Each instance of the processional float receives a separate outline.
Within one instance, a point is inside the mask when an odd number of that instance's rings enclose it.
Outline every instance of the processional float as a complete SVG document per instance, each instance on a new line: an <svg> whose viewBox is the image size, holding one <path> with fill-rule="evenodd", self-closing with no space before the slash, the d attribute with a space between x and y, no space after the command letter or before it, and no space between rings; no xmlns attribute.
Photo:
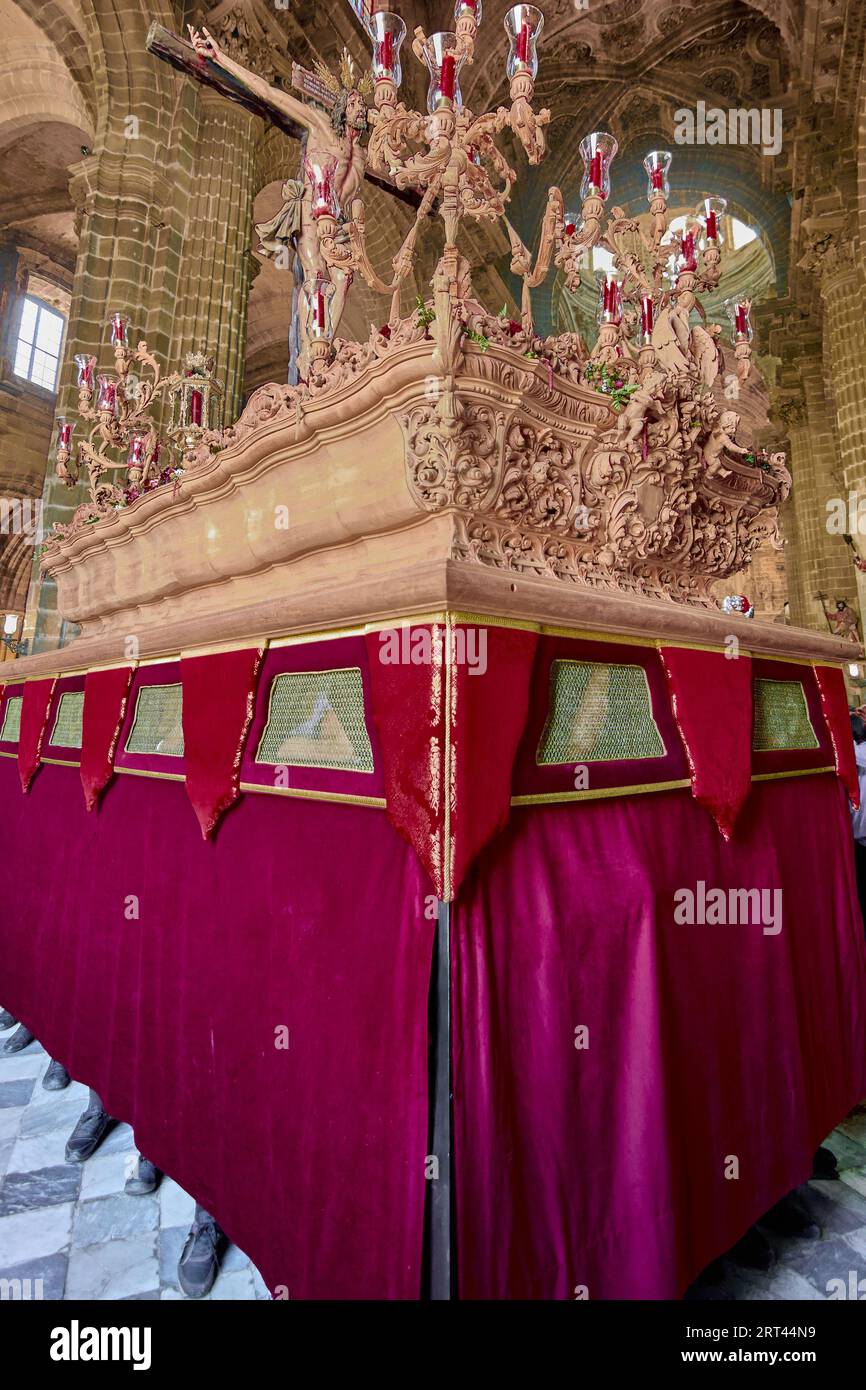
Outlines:
<svg viewBox="0 0 866 1390"><path fill-rule="evenodd" d="M68 647L19 662L0 712L0 755L16 763L26 800L6 777L16 863L42 856L48 818L58 863L88 894L64 926L28 875L0 959L4 1002L134 1130L140 1147L210 1209L261 1268L276 1297L675 1297L807 1171L812 1150L866 1089L862 1046L866 968L855 899L846 795L857 796L841 666L850 643L745 617L746 601L715 598L765 543L780 545L779 509L792 487L783 452L744 445L722 389L719 326L706 323L699 297L720 285L724 199L707 195L676 235L669 230L669 152L646 154L647 214L635 217L611 202L616 140L603 131L585 137L579 205L550 188L534 254L506 218L516 174L496 140L508 130L533 166L543 159L550 112L533 107L543 14L521 3L505 14L510 103L475 116L459 91L479 35L481 0L458 0L453 33L413 34L412 53L429 69L428 111L410 111L399 98L405 23L389 12L369 18L373 79L292 69L297 98L245 71L209 35L150 33L151 50L305 138L303 170L262 239L291 243L303 268L297 383L261 386L232 425L220 428L214 364L202 349L168 380L117 311L114 376L80 360L81 415L92 429L76 451L72 421L61 422L56 467L71 486L87 475L90 494L46 542L41 564L78 636ZM594 247L614 260L600 285L598 341L537 331L530 292L555 270L574 291ZM522 302L514 317L476 299L459 229L465 220L505 221ZM368 243L363 189L372 180L407 200L412 220L388 270L375 266ZM363 343L338 336L344 292L358 275L390 305ZM422 228L433 218L445 236L429 289L404 313ZM750 373L750 304L730 305L738 377ZM118 929L116 903L134 892L144 905L137 933ZM715 913L687 923L673 908L687 892ZM761 922L761 902L779 890L785 921ZM161 391L174 405L165 430L151 412ZM149 373L147 389L126 390L133 362Z"/></svg>

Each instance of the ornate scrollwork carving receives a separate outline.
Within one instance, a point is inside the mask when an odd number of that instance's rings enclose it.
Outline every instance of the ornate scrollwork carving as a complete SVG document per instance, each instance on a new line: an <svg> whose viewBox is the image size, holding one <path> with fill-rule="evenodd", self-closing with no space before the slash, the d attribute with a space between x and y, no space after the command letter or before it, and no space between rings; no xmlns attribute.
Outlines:
<svg viewBox="0 0 866 1390"><path fill-rule="evenodd" d="M464 407L453 432L443 430L437 405L424 402L398 417L406 440L406 457L409 483L414 494L425 510L439 510L451 506L476 509L483 507L496 479L505 415L486 405L469 405Z"/></svg>

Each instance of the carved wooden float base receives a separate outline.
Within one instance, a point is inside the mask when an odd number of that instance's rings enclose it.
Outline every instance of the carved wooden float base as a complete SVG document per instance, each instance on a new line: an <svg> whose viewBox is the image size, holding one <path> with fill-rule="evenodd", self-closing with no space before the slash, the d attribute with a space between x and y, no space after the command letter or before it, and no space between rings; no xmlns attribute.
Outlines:
<svg viewBox="0 0 866 1390"><path fill-rule="evenodd" d="M82 666L248 639L331 629L443 611L722 646L733 629L754 651L842 660L853 648L837 640L720 614L709 586L737 572L760 542L775 535L779 478L742 465L710 478L686 435L707 403L698 383L679 378L670 412L640 443L627 444L606 399L579 380L493 341L486 352L465 342L446 373L434 344L415 334L407 343L375 337L336 362L319 390L267 385L254 394L238 423L202 450L177 487L168 485L48 543L42 565L57 584L59 612L82 629L63 660ZM57 668L56 653L27 659L21 674Z"/></svg>
<svg viewBox="0 0 866 1390"><path fill-rule="evenodd" d="M790 659L836 663L858 659L862 649L838 638L781 624L761 622L710 610L509 575L453 561L407 564L400 573L319 587L287 596L265 598L246 606L180 619L169 609L161 620L124 632L110 631L79 637L66 648L19 660L15 667L16 679L122 662L132 656L127 638L135 636L139 658L145 659L317 632L329 632L449 613L468 620L516 622L571 631L619 635L649 641L723 648L733 633L745 651Z"/></svg>

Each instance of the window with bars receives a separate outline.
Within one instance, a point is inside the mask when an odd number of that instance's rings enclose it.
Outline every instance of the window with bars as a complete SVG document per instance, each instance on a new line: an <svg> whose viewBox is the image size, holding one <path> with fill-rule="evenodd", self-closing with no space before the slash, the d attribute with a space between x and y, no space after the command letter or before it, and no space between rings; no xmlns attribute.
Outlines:
<svg viewBox="0 0 866 1390"><path fill-rule="evenodd" d="M15 374L49 391L55 391L60 360L65 322L63 315L32 296L24 296L17 342L14 368Z"/></svg>

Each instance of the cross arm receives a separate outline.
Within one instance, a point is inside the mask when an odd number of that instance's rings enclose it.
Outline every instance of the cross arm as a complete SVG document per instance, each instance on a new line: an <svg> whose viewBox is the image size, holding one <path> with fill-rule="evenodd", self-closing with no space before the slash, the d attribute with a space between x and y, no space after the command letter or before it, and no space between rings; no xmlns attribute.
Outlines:
<svg viewBox="0 0 866 1390"><path fill-rule="evenodd" d="M240 80L203 55L197 54L191 44L155 21L151 26L146 39L147 51L199 82L249 110L293 138L300 141L308 128L294 120L267 98L254 93ZM368 172L364 175L368 181L416 209L421 197L413 190L398 190L391 181Z"/></svg>

